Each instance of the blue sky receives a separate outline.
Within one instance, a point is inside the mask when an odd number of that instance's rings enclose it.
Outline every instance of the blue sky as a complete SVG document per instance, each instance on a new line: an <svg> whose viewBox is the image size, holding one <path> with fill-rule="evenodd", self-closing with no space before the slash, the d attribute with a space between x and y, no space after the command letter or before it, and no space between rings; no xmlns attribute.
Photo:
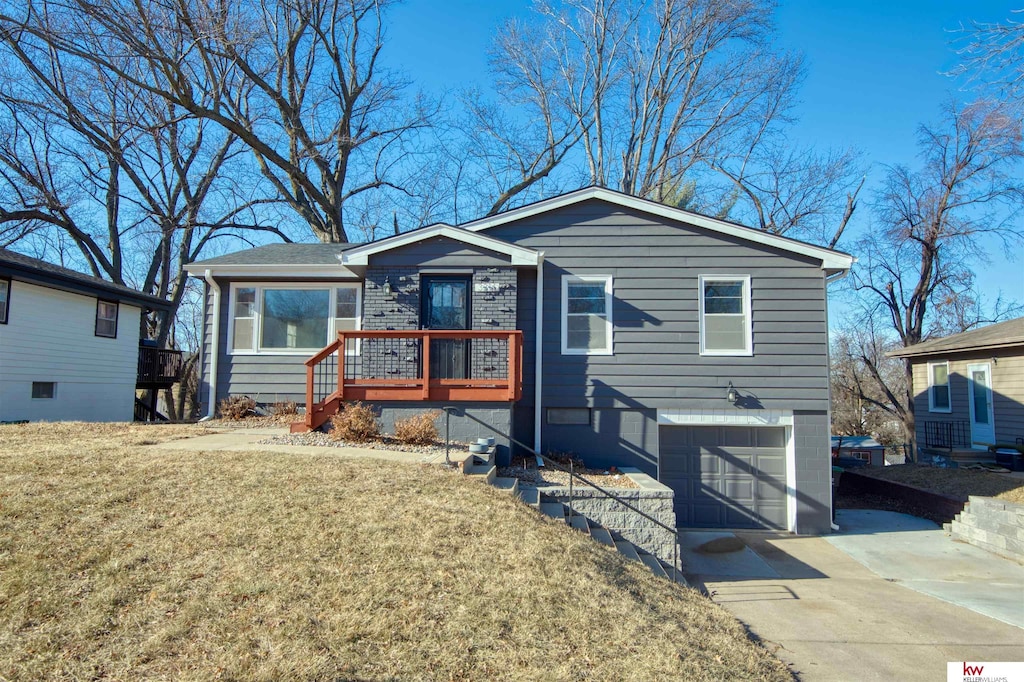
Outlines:
<svg viewBox="0 0 1024 682"><path fill-rule="evenodd" d="M805 55L807 76L800 91L799 122L791 136L795 144L860 149L869 165L869 184L882 178L884 164L914 164L917 125L938 120L940 105L949 98L968 99L971 93L960 90L957 82L942 73L957 64L952 30L973 20L988 22L1007 20L1015 8L1024 7L1024 0L1013 2L929 0L879 2L871 0L781 0L776 16L781 47L800 51ZM477 2L462 0L409 0L392 11L388 24L389 62L406 73L416 86L438 94L449 89L487 83L486 54L490 39L505 18L528 15L529 0L496 0ZM991 266L978 269L979 285L987 298L994 299L998 292L1019 300L1024 299L1024 259L1010 260L997 243L990 248ZM864 201L852 229L865 229L869 215Z"/></svg>

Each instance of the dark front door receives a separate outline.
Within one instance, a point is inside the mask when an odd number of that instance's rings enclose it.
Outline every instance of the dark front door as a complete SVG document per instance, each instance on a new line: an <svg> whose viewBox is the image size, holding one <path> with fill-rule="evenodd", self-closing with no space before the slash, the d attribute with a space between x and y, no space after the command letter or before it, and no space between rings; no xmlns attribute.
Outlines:
<svg viewBox="0 0 1024 682"><path fill-rule="evenodd" d="M470 304L472 288L470 276L423 276L421 284L422 289L421 304L421 328L426 329L451 330L470 330L471 314ZM430 378L443 379L468 379L469 341L464 339L432 339L430 350Z"/></svg>

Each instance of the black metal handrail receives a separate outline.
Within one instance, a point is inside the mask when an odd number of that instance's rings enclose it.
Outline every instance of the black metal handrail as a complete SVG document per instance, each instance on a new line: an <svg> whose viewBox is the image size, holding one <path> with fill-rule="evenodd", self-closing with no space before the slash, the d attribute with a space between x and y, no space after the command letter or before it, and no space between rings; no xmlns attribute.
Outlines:
<svg viewBox="0 0 1024 682"><path fill-rule="evenodd" d="M531 447L478 418L455 406L446 406L441 409L446 413L446 461L449 461L450 440L447 436L450 431L448 423L452 414L457 413L471 420L524 449L543 460L545 464L570 475L570 482L574 479L578 479L588 486L672 534L675 539L673 550L672 578L674 583L678 582L678 571L680 544L679 532L677 528L670 527L606 489L601 487L569 468L564 467L556 461L538 452ZM572 489L570 485L570 511L572 508Z"/></svg>
<svg viewBox="0 0 1024 682"><path fill-rule="evenodd" d="M971 447L971 437L970 422L961 420L946 421L923 421L925 439L924 447L933 447L951 449L958 447Z"/></svg>

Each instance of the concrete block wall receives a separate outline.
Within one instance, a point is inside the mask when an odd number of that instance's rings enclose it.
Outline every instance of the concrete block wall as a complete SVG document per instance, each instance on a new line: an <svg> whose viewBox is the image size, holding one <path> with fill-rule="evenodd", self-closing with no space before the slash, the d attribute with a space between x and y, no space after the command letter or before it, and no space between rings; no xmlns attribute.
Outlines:
<svg viewBox="0 0 1024 682"><path fill-rule="evenodd" d="M496 463L500 466L507 466L510 462L510 442L487 428L459 413L454 414L448 419L440 408L450 404L456 406L460 412L465 412L492 426L499 431L509 434L511 429L513 406L509 403L468 402L462 403L416 402L379 402L372 404L379 416L383 433L393 435L395 422L421 413L434 411L438 413L435 422L440 440L444 441L446 430L446 420L449 426L449 436L452 441L462 443L474 443L478 438L491 437L496 438Z"/></svg>
<svg viewBox="0 0 1024 682"><path fill-rule="evenodd" d="M590 488L574 487L571 500L568 487L541 488L542 496L566 505L571 504L574 511L671 565L674 557L675 535L625 507L621 503ZM623 470L640 488L617 488L613 490L615 494L660 522L675 529L674 491L636 468L623 468Z"/></svg>
<svg viewBox="0 0 1024 682"><path fill-rule="evenodd" d="M1024 564L1024 505L1017 504L993 498L970 496L968 506L953 519L950 529L953 539L965 542L990 552Z"/></svg>
<svg viewBox="0 0 1024 682"><path fill-rule="evenodd" d="M827 413L823 411L794 411L794 427L796 474L797 533L802 534L826 534L831 532L831 507L832 503L830 426Z"/></svg>

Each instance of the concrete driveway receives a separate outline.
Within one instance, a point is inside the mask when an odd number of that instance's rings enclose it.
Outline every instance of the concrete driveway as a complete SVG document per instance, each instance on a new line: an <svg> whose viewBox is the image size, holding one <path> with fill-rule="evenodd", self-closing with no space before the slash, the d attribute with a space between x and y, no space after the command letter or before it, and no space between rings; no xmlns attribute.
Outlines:
<svg viewBox="0 0 1024 682"><path fill-rule="evenodd" d="M1024 661L1024 629L1011 623L1024 624L1024 566L950 540L932 523L894 512L849 510L838 512L837 523L845 530L828 537L796 537L786 534L749 532L734 534L747 545L740 551L723 554L705 554L695 549L703 543L732 533L683 533L683 558L690 582L709 591L715 601L733 613L803 680L945 680L947 661Z"/></svg>

